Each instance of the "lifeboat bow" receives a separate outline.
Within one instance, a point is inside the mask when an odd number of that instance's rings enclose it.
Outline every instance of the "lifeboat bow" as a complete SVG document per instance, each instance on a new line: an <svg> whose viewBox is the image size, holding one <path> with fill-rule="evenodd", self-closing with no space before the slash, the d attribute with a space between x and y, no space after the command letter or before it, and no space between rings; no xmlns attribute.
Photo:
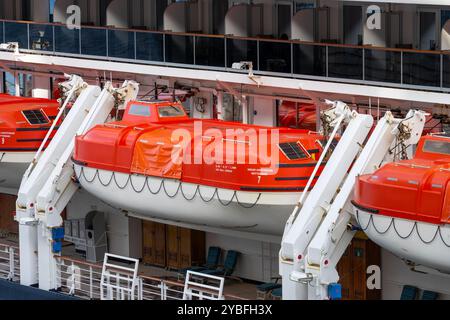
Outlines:
<svg viewBox="0 0 450 320"><path fill-rule="evenodd" d="M387 164L372 174L361 176L357 179L353 204L356 217L362 229L373 241L407 261L409 265L429 267L445 273L450 273L450 137L442 136L425 136L419 142L415 155L412 159Z"/></svg>

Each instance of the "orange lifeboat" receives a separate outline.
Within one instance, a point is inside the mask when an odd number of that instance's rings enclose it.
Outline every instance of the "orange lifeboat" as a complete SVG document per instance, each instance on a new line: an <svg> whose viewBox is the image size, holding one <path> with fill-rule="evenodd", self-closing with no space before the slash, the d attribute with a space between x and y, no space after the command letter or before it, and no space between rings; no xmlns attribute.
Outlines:
<svg viewBox="0 0 450 320"><path fill-rule="evenodd" d="M0 186L8 188L17 188L27 165L32 161L35 153L39 148L58 113L59 103L55 100L32 98L17 97L5 94L0 94Z"/></svg>
<svg viewBox="0 0 450 320"><path fill-rule="evenodd" d="M361 176L357 179L353 204L355 209L356 215L361 227L372 240L408 261L446 272L450 271L450 137L438 136L425 136L419 141L414 159L387 164L372 174Z"/></svg>
<svg viewBox="0 0 450 320"><path fill-rule="evenodd" d="M180 103L160 102L129 102L122 120L97 126L82 136L76 138L73 160L77 177L83 187L105 201L121 209L158 220L248 232L281 235L285 222L299 198L299 193L303 191L322 152L323 136L309 131L284 128L273 128L212 120L190 119Z"/></svg>

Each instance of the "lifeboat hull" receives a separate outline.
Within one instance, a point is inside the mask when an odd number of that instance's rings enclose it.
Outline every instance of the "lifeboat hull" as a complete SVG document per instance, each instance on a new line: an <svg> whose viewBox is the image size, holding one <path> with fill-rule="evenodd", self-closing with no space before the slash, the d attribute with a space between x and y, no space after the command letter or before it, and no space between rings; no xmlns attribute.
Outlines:
<svg viewBox="0 0 450 320"><path fill-rule="evenodd" d="M4 188L15 189L19 188L23 175L28 167L34 156L36 152L0 152L0 188Z"/></svg>
<svg viewBox="0 0 450 320"><path fill-rule="evenodd" d="M447 224L439 225L418 221L404 219L371 213L361 208L354 207L357 219L360 226L370 239L380 246L390 251L399 257L419 265L430 267L445 273L450 273L450 225Z"/></svg>
<svg viewBox="0 0 450 320"><path fill-rule="evenodd" d="M181 182L177 180L165 179L134 174L132 175L86 167L79 164L74 164L75 174L81 186L91 194L117 208L152 218L177 223L181 222L202 227L209 227L261 234L280 236L283 232L285 223L297 202L299 195L293 192L257 192L237 191Z"/></svg>

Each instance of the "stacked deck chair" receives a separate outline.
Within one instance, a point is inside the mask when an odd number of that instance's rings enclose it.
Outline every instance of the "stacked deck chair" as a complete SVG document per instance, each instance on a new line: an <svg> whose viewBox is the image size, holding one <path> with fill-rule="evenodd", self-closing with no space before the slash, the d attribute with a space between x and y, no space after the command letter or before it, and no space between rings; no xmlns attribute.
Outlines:
<svg viewBox="0 0 450 320"><path fill-rule="evenodd" d="M204 265L198 266L192 266L188 268L181 269L178 274L178 279L186 277L187 271L199 272L202 272L208 270L213 270L217 268L219 263L219 261L221 254L222 249L218 247L210 247L208 250L208 254L206 263Z"/></svg>
<svg viewBox="0 0 450 320"><path fill-rule="evenodd" d="M277 282L281 279L278 277L274 278L271 279L276 281L274 282L264 283L259 285L256 287L257 293L257 299L260 300L267 300L273 290L278 289L282 287L283 286Z"/></svg>
<svg viewBox="0 0 450 320"><path fill-rule="evenodd" d="M216 269L212 269L200 271L200 272L209 275L216 276L231 277L234 272L239 254L239 252L233 250L229 250L227 253L223 266L220 266Z"/></svg>

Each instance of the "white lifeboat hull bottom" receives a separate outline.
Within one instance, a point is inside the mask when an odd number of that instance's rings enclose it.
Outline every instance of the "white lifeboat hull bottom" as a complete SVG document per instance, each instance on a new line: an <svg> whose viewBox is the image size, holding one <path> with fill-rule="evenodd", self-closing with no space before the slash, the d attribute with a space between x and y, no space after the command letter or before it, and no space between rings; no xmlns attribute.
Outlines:
<svg viewBox="0 0 450 320"><path fill-rule="evenodd" d="M31 162L35 154L34 152L0 152L0 187L7 188L16 189L20 187L21 182L23 175Z"/></svg>
<svg viewBox="0 0 450 320"><path fill-rule="evenodd" d="M450 225L446 224L442 225L437 225L418 221L395 218L367 212L358 208L354 208L357 220L363 230L371 240L380 246L390 251L399 257L412 262L418 265L422 265L446 273L450 273Z"/></svg>
<svg viewBox="0 0 450 320"><path fill-rule="evenodd" d="M180 189L180 182L176 180L167 180L155 177L148 177L141 175L133 175L90 168L74 164L76 176L83 188L93 195L117 208L158 220L176 223L184 223L201 226L279 236L283 234L285 224L299 198L299 192L248 192L219 189L212 187L187 183L182 183Z"/></svg>

